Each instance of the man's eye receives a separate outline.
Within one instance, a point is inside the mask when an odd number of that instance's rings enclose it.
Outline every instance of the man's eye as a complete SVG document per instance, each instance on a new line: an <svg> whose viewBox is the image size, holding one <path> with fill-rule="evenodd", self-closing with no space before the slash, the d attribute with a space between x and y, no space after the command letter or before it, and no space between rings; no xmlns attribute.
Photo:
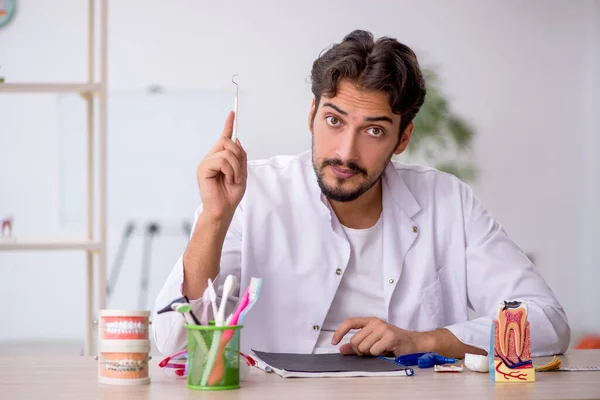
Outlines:
<svg viewBox="0 0 600 400"><path fill-rule="evenodd" d="M339 119L337 117L333 116L330 116L326 117L326 119L327 123L331 126L338 126L340 123Z"/></svg>
<svg viewBox="0 0 600 400"><path fill-rule="evenodd" d="M376 127L375 127L368 129L368 131L371 136L378 137L382 136L384 134L384 130L380 128Z"/></svg>

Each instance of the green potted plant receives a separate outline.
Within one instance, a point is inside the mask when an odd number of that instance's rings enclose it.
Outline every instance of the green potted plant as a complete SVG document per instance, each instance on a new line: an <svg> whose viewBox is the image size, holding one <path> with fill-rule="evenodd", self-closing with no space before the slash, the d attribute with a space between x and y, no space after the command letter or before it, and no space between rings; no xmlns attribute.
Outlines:
<svg viewBox="0 0 600 400"><path fill-rule="evenodd" d="M474 181L478 177L471 148L475 132L471 124L451 110L448 100L440 88L438 75L431 68L424 68L423 72L426 80L427 92L425 101L420 111L415 118L415 129L406 152L406 159L432 166L442 171L452 174L465 181Z"/></svg>

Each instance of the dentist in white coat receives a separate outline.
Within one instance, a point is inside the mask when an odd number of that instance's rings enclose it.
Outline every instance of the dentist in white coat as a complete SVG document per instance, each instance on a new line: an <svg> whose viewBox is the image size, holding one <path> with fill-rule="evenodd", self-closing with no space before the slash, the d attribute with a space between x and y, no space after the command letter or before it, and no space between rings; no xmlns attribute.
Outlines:
<svg viewBox="0 0 600 400"><path fill-rule="evenodd" d="M313 150L294 156L280 156L250 163L239 140L231 141L233 114L228 115L222 136L196 170L201 198L191 238L156 299L155 311L186 294L199 316L202 309L201 297L209 279L216 279L220 291L226 275L235 274L243 291L253 277L264 278L259 300L245 319L241 339L242 350L301 353L335 352L380 355L434 351L450 357L463 357L465 353L488 354L492 318L497 316L499 304L505 300L521 299L527 303L533 356L565 352L570 340L570 331L564 310L530 260L508 236L465 184L455 177L429 168L391 161L391 156L401 154L407 147L414 129L413 120L425 98L425 85L415 54L406 46L389 37L376 40L366 31L354 31L319 57L312 67L312 89L315 96L308 116ZM153 337L158 349L166 355L186 347L184 320L177 313L153 314ZM469 307L478 315L469 320ZM240 293L230 301L232 309Z"/></svg>

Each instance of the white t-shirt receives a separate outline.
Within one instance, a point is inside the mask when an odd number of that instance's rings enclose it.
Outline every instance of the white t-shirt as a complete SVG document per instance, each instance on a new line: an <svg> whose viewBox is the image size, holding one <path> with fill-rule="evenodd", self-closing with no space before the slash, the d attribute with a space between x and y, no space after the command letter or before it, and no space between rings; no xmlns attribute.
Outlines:
<svg viewBox="0 0 600 400"><path fill-rule="evenodd" d="M383 220L381 216L375 225L366 229L354 229L343 226L351 248L349 264L343 274L340 284L322 327L321 332L313 353L327 353L338 352L339 345L349 342L356 330L350 331L337 346L331 346L331 340L336 329L348 318L361 317L377 317L387 321L385 311L383 265Z"/></svg>

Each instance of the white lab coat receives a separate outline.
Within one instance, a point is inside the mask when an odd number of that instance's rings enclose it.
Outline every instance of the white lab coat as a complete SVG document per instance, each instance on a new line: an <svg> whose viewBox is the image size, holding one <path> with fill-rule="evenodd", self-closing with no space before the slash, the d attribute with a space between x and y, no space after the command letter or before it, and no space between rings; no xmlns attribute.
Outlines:
<svg viewBox="0 0 600 400"><path fill-rule="evenodd" d="M487 350L489 346L491 322L498 314L499 301L521 299L527 301L533 356L565 352L569 344L570 331L564 310L528 258L509 237L475 197L469 187L454 176L429 168L391 161L383 176L383 265L372 266L383 269L385 308L388 322L407 330L424 331L446 327L463 343ZM264 278L259 300L243 321L242 350L254 349L275 352L310 353L314 350L320 329L343 275L336 274L336 268L346 269L350 248L342 227L320 191L313 168L310 151L295 156L280 156L267 160L249 162L247 190L235 214L224 243L218 280L220 293L225 275L235 274L242 289L247 287L252 277ZM153 319L153 337L159 351L167 355L185 347L186 335L182 316L174 312L157 315L156 311L182 295L183 265L180 257L157 297ZM200 301L194 301L194 309L200 319L202 306ZM478 314L477 318L469 320L469 306Z"/></svg>

